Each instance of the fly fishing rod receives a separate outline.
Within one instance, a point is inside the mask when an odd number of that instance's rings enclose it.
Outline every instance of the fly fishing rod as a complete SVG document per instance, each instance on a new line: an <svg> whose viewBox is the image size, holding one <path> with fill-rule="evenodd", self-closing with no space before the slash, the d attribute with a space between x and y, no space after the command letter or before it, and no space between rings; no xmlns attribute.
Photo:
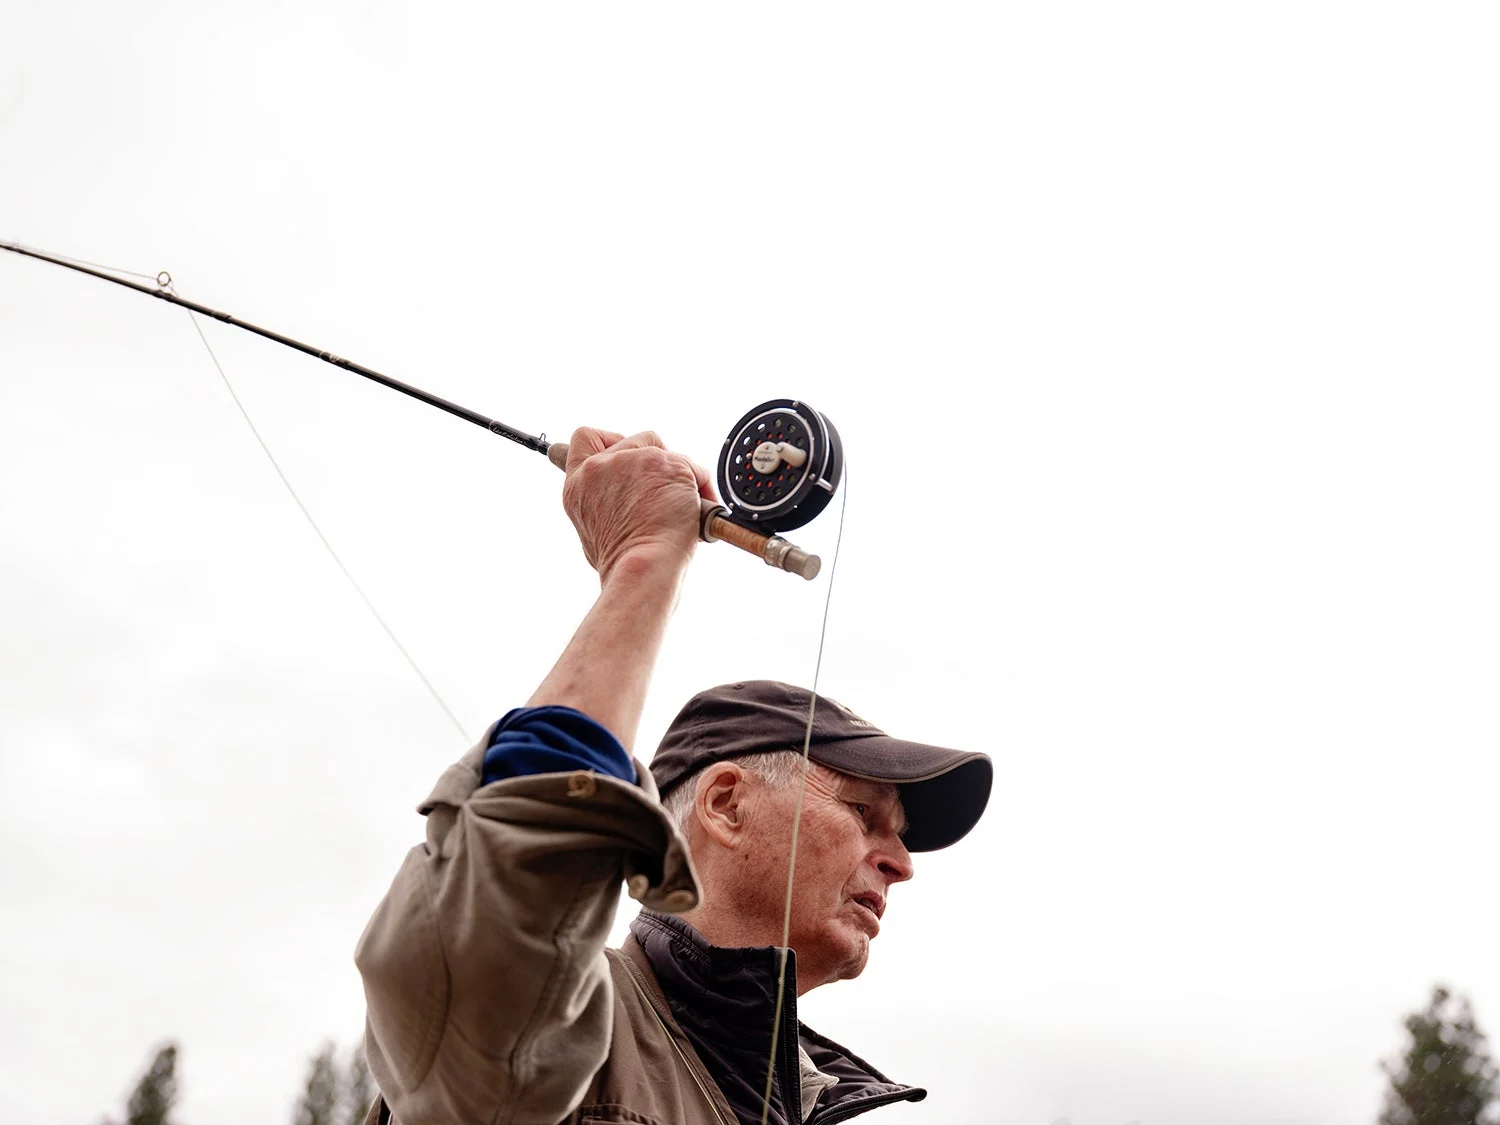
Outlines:
<svg viewBox="0 0 1500 1125"><path fill-rule="evenodd" d="M718 489L726 505L703 499L699 535L704 542L723 541L763 559L769 565L812 580L821 568L820 559L783 539L779 533L801 527L827 507L843 474L843 450L837 430L824 415L796 399L775 399L747 411L724 440L718 462ZM565 469L568 445L530 434L340 356L178 296L166 271L157 274L155 288L129 281L85 264L28 249L16 243L0 243L0 248L69 269L136 291L263 337L370 380L456 416L547 457L555 465Z"/></svg>

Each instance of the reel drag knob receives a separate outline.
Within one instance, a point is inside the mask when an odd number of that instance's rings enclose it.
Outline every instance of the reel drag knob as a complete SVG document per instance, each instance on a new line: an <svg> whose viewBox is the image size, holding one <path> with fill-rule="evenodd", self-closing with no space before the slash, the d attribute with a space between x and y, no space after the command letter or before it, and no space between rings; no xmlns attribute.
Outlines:
<svg viewBox="0 0 1500 1125"><path fill-rule="evenodd" d="M718 487L732 522L767 533L796 529L808 523L825 509L835 493L843 471L843 451L839 434L828 418L799 400L777 399L758 405L741 418L724 441L718 465Z"/></svg>

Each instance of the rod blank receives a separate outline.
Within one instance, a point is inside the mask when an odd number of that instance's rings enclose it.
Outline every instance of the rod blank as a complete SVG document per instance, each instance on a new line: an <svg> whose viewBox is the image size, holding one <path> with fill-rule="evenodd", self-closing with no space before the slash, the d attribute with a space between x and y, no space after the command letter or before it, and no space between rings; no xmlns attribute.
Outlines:
<svg viewBox="0 0 1500 1125"><path fill-rule="evenodd" d="M147 287L80 264L25 248L15 243L0 243L3 249L101 279L251 332L380 384L484 428L536 452L544 453L554 465L565 469L568 443L549 443L542 437L534 436L340 356L181 297L167 289L171 278L159 274L157 288ZM820 559L777 537L767 537L724 519L729 510L705 500L700 535L705 542L724 541L761 558L769 565L812 579L820 571Z"/></svg>

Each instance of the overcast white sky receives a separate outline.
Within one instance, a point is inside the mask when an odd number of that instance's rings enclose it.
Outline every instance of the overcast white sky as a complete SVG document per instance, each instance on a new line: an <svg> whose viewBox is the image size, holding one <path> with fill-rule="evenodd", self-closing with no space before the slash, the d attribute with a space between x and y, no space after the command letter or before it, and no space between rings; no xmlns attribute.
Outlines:
<svg viewBox="0 0 1500 1125"><path fill-rule="evenodd" d="M517 6L275 3L253 6L10 3L0 16L0 238L175 279L181 294L358 360L531 431L649 428L707 463L739 414L766 397L799 396L834 419L850 455L848 505L822 687L892 732L993 754L997 792L981 828L898 890L866 978L805 998L804 1018L931 1099L880 1113L892 1123L1347 1125L1372 1122L1401 1019L1439 979L1472 996L1482 1025L1500 1032L1496 875L1500 531L1497 519L1500 18L1485 4ZM463 744L328 560L245 429L184 312L42 263L0 254L0 1105L27 1125L77 1125L114 1110L159 1040L182 1043L183 1125L256 1125L287 1120L307 1056L326 1035L352 1043L363 1016L352 946L420 823L412 808ZM525 699L593 594L546 462L485 432L265 341L212 323L204 329L260 427L347 563L472 731ZM693 690L743 676L810 680L827 577L808 585L721 546L701 552L658 675L642 755ZM833 513L797 535L831 560Z"/></svg>

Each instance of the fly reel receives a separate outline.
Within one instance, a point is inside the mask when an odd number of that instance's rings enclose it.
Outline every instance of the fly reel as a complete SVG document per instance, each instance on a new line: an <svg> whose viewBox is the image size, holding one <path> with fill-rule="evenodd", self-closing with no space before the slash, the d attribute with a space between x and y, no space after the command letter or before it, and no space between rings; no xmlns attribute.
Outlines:
<svg viewBox="0 0 1500 1125"><path fill-rule="evenodd" d="M718 465L718 488L723 504L706 499L701 500L700 537L707 542L723 541L761 558L768 565L811 580L820 572L821 559L782 539L778 533L806 525L829 505L843 474L843 451L838 432L825 416L798 400L778 399L761 404L743 416L723 443ZM539 443L539 447L558 468L566 469L568 450L566 442Z"/></svg>
<svg viewBox="0 0 1500 1125"><path fill-rule="evenodd" d="M828 418L797 400L777 398L754 408L741 419L724 443L718 467L719 492L727 508L705 498L701 503L700 536L710 542L721 540L762 558L768 565L811 579L819 572L820 559L781 539L777 532L803 527L827 507L843 474L843 455L840 437ZM177 296L168 273L160 273L155 290L88 266L7 243L0 243L0 249L45 261L131 289L272 340L376 382L477 425L547 457L558 469L567 469L568 444L534 436L347 359Z"/></svg>
<svg viewBox="0 0 1500 1125"><path fill-rule="evenodd" d="M731 522L769 534L803 527L823 511L833 497L843 473L843 450L838 432L826 416L796 399L775 399L755 407L742 417L724 441L718 464L718 489Z"/></svg>

